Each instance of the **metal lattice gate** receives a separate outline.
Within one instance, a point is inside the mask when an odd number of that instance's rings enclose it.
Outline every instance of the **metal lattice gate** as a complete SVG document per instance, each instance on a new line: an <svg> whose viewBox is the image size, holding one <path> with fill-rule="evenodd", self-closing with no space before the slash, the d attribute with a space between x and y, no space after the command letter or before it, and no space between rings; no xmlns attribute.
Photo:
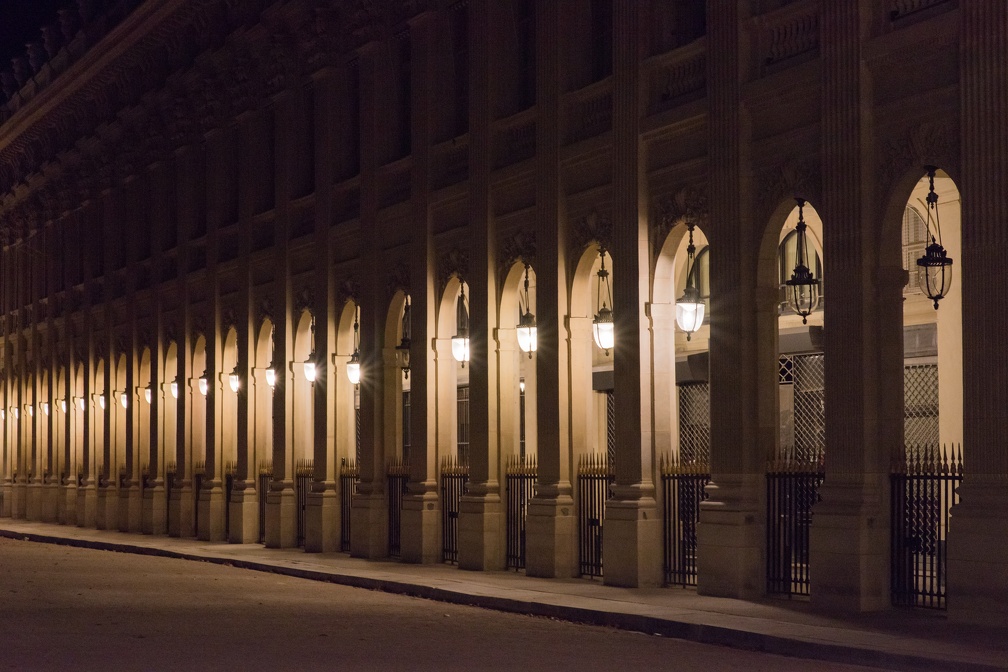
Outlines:
<svg viewBox="0 0 1008 672"><path fill-rule="evenodd" d="M469 414L470 397L468 386L457 386L457 449L456 453L460 464L469 464L469 447L470 443L469 438L470 433Z"/></svg>
<svg viewBox="0 0 1008 672"><path fill-rule="evenodd" d="M469 475L469 465L446 458L442 463L441 470L442 536L442 558L444 562L457 563L458 559L458 521L462 496L466 492Z"/></svg>
<svg viewBox="0 0 1008 672"><path fill-rule="evenodd" d="M696 554L700 503L707 498L705 487L710 481L709 465L704 462L670 459L663 458L660 465L663 490L663 551L665 583L671 585L696 585L697 579Z"/></svg>
<svg viewBox="0 0 1008 672"><path fill-rule="evenodd" d="M954 446L951 451L932 445L909 447L904 455L894 462L891 477L891 577L892 603L897 606L913 606L937 609L946 609L946 536L950 521L950 510L959 500L956 490L961 483L963 471L961 446Z"/></svg>
<svg viewBox="0 0 1008 672"><path fill-rule="evenodd" d="M793 356L794 371L793 380L794 404L794 416L793 459L802 463L818 462L823 459L825 448L825 383L824 354L814 354Z"/></svg>
<svg viewBox="0 0 1008 672"><path fill-rule="evenodd" d="M608 462L604 456L583 456L579 461L578 470L579 546L579 570L581 575L591 577L602 576L603 560L603 525L605 517L605 504L610 494L609 486L612 480Z"/></svg>
<svg viewBox="0 0 1008 672"><path fill-rule="evenodd" d="M401 523L403 503L403 498L407 491L409 472L409 465L404 461L396 461L389 464L387 470L388 492L388 551L390 557L397 558L401 556Z"/></svg>
<svg viewBox="0 0 1008 672"><path fill-rule="evenodd" d="M913 364L904 367L904 442L906 446L937 446L939 442L939 385L937 364Z"/></svg>
<svg viewBox="0 0 1008 672"><path fill-rule="evenodd" d="M709 384L705 382L681 384L678 388L679 426L679 452L680 460L686 463L699 462L709 464L710 446L710 401Z"/></svg>
<svg viewBox="0 0 1008 672"><path fill-rule="evenodd" d="M295 469L295 482L297 546L301 547L305 546L307 501L313 477L313 460L299 460Z"/></svg>
<svg viewBox="0 0 1008 672"><path fill-rule="evenodd" d="M258 502L259 524L258 535L259 543L264 543L265 539L267 496L273 475L272 462L264 462L259 465L258 474Z"/></svg>
<svg viewBox="0 0 1008 672"><path fill-rule="evenodd" d="M528 501L535 495L537 480L537 466L534 457L520 456L516 459L511 457L505 469L506 487L506 567L518 570L525 568L526 552L526 523Z"/></svg>
<svg viewBox="0 0 1008 672"><path fill-rule="evenodd" d="M340 472L340 499L341 503L340 530L340 550L348 553L351 549L351 521L353 496L356 492L360 480L358 467L356 462L347 462L345 458L341 461Z"/></svg>

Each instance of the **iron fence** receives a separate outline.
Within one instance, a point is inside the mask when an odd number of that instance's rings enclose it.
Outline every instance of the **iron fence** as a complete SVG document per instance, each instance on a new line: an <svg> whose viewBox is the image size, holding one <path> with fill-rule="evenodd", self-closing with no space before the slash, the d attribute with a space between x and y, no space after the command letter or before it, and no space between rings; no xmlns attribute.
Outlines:
<svg viewBox="0 0 1008 672"><path fill-rule="evenodd" d="M230 461L225 464L225 500L224 504L225 514L225 538L230 540L230 514L231 500L234 489L235 479L237 471L237 461Z"/></svg>
<svg viewBox="0 0 1008 672"><path fill-rule="evenodd" d="M777 460L769 462L767 473L767 592L771 594L809 595L809 533L813 506L819 501L818 489L824 479L822 461Z"/></svg>
<svg viewBox="0 0 1008 672"><path fill-rule="evenodd" d="M340 472L341 521L340 536L340 550L348 553L351 549L351 517L353 496L356 492L360 479L357 463L353 461L348 462L345 458L341 461Z"/></svg>
<svg viewBox="0 0 1008 672"><path fill-rule="evenodd" d="M258 477L257 481L258 489L258 508L259 518L258 535L259 543L264 543L265 539L267 496L273 476L273 469L272 462L261 462L258 469Z"/></svg>
<svg viewBox="0 0 1008 672"><path fill-rule="evenodd" d="M461 498L466 491L469 475L469 467L466 463L450 458L444 458L441 467L442 531L442 558L444 562L457 563L458 559L458 519L460 510Z"/></svg>
<svg viewBox="0 0 1008 672"><path fill-rule="evenodd" d="M313 477L313 460L300 460L296 462L295 471L296 524L297 535L296 545L300 547L305 546L307 501Z"/></svg>
<svg viewBox="0 0 1008 672"><path fill-rule="evenodd" d="M913 606L935 609L946 609L946 535L950 522L950 509L959 499L955 489L961 484L963 471L961 446L953 446L951 450L933 445L908 447L905 453L894 461L891 477L891 579L892 603L897 606Z"/></svg>
<svg viewBox="0 0 1008 672"><path fill-rule="evenodd" d="M175 481L177 470L176 462L168 462L165 466L165 474L164 478L165 488L166 529L171 530L171 502L172 496L175 486Z"/></svg>
<svg viewBox="0 0 1008 672"><path fill-rule="evenodd" d="M525 568L526 552L526 522L528 501L535 495L537 483L537 467L535 456L520 456L509 459L505 469L506 489L506 567L518 570Z"/></svg>
<svg viewBox="0 0 1008 672"><path fill-rule="evenodd" d="M198 538L199 526L200 493L202 489L205 476L205 462L200 461L193 464L193 477L192 481L193 487L193 528Z"/></svg>
<svg viewBox="0 0 1008 672"><path fill-rule="evenodd" d="M707 463L673 457L661 459L660 466L663 497L663 536L664 580L667 585L695 586L697 582L696 554L697 550L697 526L699 522L700 503L707 498L705 487L710 481L710 469Z"/></svg>
<svg viewBox="0 0 1008 672"><path fill-rule="evenodd" d="M609 498L612 475L605 455L589 455L580 457L578 469L579 531L579 570L581 575L591 577L602 576L603 523L605 516L605 502Z"/></svg>
<svg viewBox="0 0 1008 672"><path fill-rule="evenodd" d="M403 498L407 490L409 471L409 465L404 461L394 461L387 466L388 494L388 551L390 557L397 558L401 556L401 519L403 503Z"/></svg>

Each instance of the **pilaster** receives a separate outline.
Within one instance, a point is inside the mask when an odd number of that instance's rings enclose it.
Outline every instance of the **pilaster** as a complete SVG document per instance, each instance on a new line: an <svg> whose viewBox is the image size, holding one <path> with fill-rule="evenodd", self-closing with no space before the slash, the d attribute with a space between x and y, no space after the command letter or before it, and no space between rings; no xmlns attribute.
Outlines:
<svg viewBox="0 0 1008 672"><path fill-rule="evenodd" d="M1003 121L1008 117L1008 52L1005 48L1005 36L1008 32L1008 6L997 0L981 0L959 4L962 17L960 64L962 149L962 275L964 475L958 491L962 501L953 508L948 534L948 610L952 619L981 623L1004 622L1008 611L1008 387L1008 357L1004 357L1004 334L1008 325L1008 277L1004 265L1004 252L1008 247L1008 192L1003 188L1008 176L1008 129Z"/></svg>

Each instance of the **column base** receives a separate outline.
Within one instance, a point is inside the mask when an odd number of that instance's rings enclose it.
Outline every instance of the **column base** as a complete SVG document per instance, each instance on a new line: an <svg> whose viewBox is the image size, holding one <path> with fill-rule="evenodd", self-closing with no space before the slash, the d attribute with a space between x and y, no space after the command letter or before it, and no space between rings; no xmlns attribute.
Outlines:
<svg viewBox="0 0 1008 672"><path fill-rule="evenodd" d="M27 516L27 483L23 482L18 482L13 485L12 492L12 517L19 519L25 519Z"/></svg>
<svg viewBox="0 0 1008 672"><path fill-rule="evenodd" d="M168 535L175 537L195 537L194 500L191 481L183 481L172 493L172 499L168 502L169 512Z"/></svg>
<svg viewBox="0 0 1008 672"><path fill-rule="evenodd" d="M0 500L0 516L5 517L12 517L13 511L13 482L5 481L2 487L2 500Z"/></svg>
<svg viewBox="0 0 1008 672"><path fill-rule="evenodd" d="M763 475L727 475L707 486L708 500L701 503L699 523L697 529L697 552L698 594L741 599L753 599L764 595L766 590L765 545L765 513L759 505L759 490L765 483Z"/></svg>
<svg viewBox="0 0 1008 672"><path fill-rule="evenodd" d="M144 489L142 507L142 530L143 534L164 535L168 533L166 516L167 512L167 504L165 496L165 489L161 480L157 480Z"/></svg>
<svg viewBox="0 0 1008 672"><path fill-rule="evenodd" d="M224 521L225 511L224 492L219 481L204 482L203 487L196 495L199 499L199 519L197 523L197 539L204 541L226 541L226 533Z"/></svg>
<svg viewBox="0 0 1008 672"><path fill-rule="evenodd" d="M958 490L962 502L953 506L947 536L947 601L949 618L956 621L978 624L1005 623L1008 618L1008 486L1003 482L992 484L970 484L968 474Z"/></svg>
<svg viewBox="0 0 1008 672"><path fill-rule="evenodd" d="M77 493L78 487L75 480L71 480L61 488L60 497L63 503L60 512L59 523L66 525L76 525L76 517Z"/></svg>
<svg viewBox="0 0 1008 672"><path fill-rule="evenodd" d="M119 530L123 532L134 533L141 533L142 512L141 509L142 505L141 492L138 484L132 484L119 490Z"/></svg>
<svg viewBox="0 0 1008 672"><path fill-rule="evenodd" d="M662 548L662 528L654 498L649 496L638 499L621 499L616 498L606 502L603 541L603 580L606 585L625 587L656 587L663 584L663 576L661 560Z"/></svg>
<svg viewBox="0 0 1008 672"><path fill-rule="evenodd" d="M229 542L239 544L259 542L258 529L258 497L254 482L250 481L246 482L236 481L232 495L229 511L230 518L229 525Z"/></svg>
<svg viewBox="0 0 1008 672"><path fill-rule="evenodd" d="M83 485L77 488L76 523L78 527L93 528L97 527L97 489L93 482L85 481Z"/></svg>
<svg viewBox="0 0 1008 672"><path fill-rule="evenodd" d="M429 489L416 493L411 492L404 495L401 517L401 560L408 563L421 564L429 564L441 562L441 514L440 503L433 485Z"/></svg>
<svg viewBox="0 0 1008 672"><path fill-rule="evenodd" d="M574 500L567 491L544 492L545 488L529 501L526 522L526 575L547 578L565 578L578 576L577 529Z"/></svg>
<svg viewBox="0 0 1008 672"><path fill-rule="evenodd" d="M478 571L505 569L504 511L498 492L494 491L481 495L464 495L461 499L458 526L458 568Z"/></svg>
<svg viewBox="0 0 1008 672"><path fill-rule="evenodd" d="M293 548L297 546L296 512L295 508L297 504L292 482L285 480L282 484L282 489L276 490L271 489L267 494L265 536L265 547L270 548Z"/></svg>
<svg viewBox="0 0 1008 672"><path fill-rule="evenodd" d="M42 485L41 502L41 521L49 523L56 523L59 519L59 503L60 487L58 483L58 477L52 477L54 482L48 482Z"/></svg>
<svg viewBox="0 0 1008 672"><path fill-rule="evenodd" d="M117 491L112 485L108 486L99 486L97 490L96 515L96 525L97 529L108 530L117 530L118 504L118 495Z"/></svg>
<svg viewBox="0 0 1008 672"><path fill-rule="evenodd" d="M813 605L822 610L856 612L885 610L891 608L890 579L890 532L888 504L888 477L865 475L865 483L824 482L818 491L823 500L813 508L809 553L810 598Z"/></svg>
<svg viewBox="0 0 1008 672"><path fill-rule="evenodd" d="M373 559L388 557L387 504L383 492L365 494L357 494L353 496L351 511L351 556Z"/></svg>
<svg viewBox="0 0 1008 672"><path fill-rule="evenodd" d="M335 482L315 484L322 490L313 490L307 494L306 512L305 547L305 552L336 552L340 550L339 527L339 513L340 501Z"/></svg>
<svg viewBox="0 0 1008 672"><path fill-rule="evenodd" d="M27 484L27 488L26 518L30 521L40 521L42 518L42 484L38 479L34 479Z"/></svg>

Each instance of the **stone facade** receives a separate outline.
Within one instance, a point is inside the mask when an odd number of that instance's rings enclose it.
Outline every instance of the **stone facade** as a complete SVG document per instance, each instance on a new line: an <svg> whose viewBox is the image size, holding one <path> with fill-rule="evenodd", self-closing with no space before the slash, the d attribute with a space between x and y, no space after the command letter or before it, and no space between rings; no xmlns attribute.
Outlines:
<svg viewBox="0 0 1008 672"><path fill-rule="evenodd" d="M524 447L537 458L537 492L527 509L525 570L541 577L579 576L578 464L613 439L603 554L606 584L643 587L663 582L659 460L678 452L677 359L704 352L708 360L711 482L698 525L698 591L752 599L766 593L766 465L780 447L777 360L782 340L776 255L798 197L808 200L829 300L817 318L825 357L825 479L810 530L811 601L823 609L878 610L889 606L889 463L902 445L905 263L899 246L904 212L929 164L939 168L944 223L962 221L955 297L942 304L938 333L956 333L962 353L942 360L963 387L943 401L943 413L958 416L966 470L947 538L950 615L976 621L1008 612L1008 360L1001 343L1008 317L1008 273L1001 269L1008 217L1008 9L1001 0L612 2L290 0L153 0L116 4L116 21L66 16L65 40L31 76L4 79L8 99L0 116L0 191L3 439L3 516L239 543L333 551L381 559L398 537L404 562L442 561L442 467L464 453L469 482L458 511L458 565L478 571L505 567L506 465ZM709 324L688 343L673 325L688 224L709 247ZM600 248L611 272L616 347L605 354L591 343ZM516 347L515 328L526 264L532 278L538 349L530 358ZM390 531L388 471L393 462L409 471L397 536ZM459 292L465 288L470 360L462 367L451 356ZM401 320L409 300L408 378L400 370ZM357 349L362 371L359 387L348 382L345 368Z"/></svg>

